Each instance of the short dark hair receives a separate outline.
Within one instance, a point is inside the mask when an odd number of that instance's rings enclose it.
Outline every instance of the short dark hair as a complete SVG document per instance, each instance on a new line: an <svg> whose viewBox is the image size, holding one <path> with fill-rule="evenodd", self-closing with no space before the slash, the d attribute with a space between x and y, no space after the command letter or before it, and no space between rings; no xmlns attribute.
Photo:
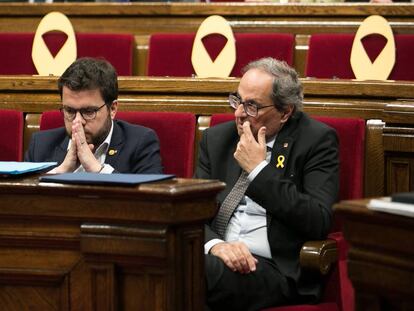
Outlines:
<svg viewBox="0 0 414 311"><path fill-rule="evenodd" d="M250 62L250 63L241 70L243 74L252 69L259 69L273 76L273 85L271 94L269 94L271 99L277 110L284 112L288 106L293 106L293 112L302 110L303 104L303 89L297 72L284 61L282 61L269 57Z"/></svg>
<svg viewBox="0 0 414 311"><path fill-rule="evenodd" d="M58 80L58 87L61 98L62 98L63 88L64 86L73 91L92 90L99 89L101 96L108 107L110 107L113 101L117 99L118 95L118 90L117 73L113 66L107 61L103 59L85 57L78 59L69 66Z"/></svg>

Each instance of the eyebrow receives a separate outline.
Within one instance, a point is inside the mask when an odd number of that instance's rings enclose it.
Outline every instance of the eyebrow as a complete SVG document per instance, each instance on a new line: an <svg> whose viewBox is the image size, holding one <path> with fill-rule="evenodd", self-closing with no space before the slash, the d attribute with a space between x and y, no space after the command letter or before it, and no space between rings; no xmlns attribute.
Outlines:
<svg viewBox="0 0 414 311"><path fill-rule="evenodd" d="M250 99L243 101L239 93L236 91L234 94L242 101L248 103L253 104L259 108L263 106L264 106L264 105L257 101L253 99Z"/></svg>

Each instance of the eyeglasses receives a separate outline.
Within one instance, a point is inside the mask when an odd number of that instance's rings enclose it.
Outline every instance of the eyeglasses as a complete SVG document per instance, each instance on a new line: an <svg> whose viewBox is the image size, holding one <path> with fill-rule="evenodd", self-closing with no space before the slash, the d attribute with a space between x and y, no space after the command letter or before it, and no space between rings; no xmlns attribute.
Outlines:
<svg viewBox="0 0 414 311"><path fill-rule="evenodd" d="M77 112L79 112L85 121L86 120L91 120L95 119L98 111L106 105L106 103L105 102L102 106L98 107L90 107L78 109L76 109L66 106L61 107L60 110L66 120L71 121L72 121L76 118Z"/></svg>
<svg viewBox="0 0 414 311"><path fill-rule="evenodd" d="M273 107L275 105L259 106L252 100L242 101L238 93L231 93L228 98L230 106L235 109L236 109L240 106L238 105L243 105L244 110L246 114L253 117L257 117L259 110L264 108Z"/></svg>

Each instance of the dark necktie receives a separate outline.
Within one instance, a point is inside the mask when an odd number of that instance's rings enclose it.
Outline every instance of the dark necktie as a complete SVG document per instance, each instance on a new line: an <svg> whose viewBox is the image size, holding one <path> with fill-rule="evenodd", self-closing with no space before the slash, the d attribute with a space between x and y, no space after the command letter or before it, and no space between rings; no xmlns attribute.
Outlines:
<svg viewBox="0 0 414 311"><path fill-rule="evenodd" d="M247 176L249 174L243 170L240 176L236 183L223 202L216 217L215 222L213 222L213 229L223 238L228 223L234 211L239 204L244 195L244 194L248 187L249 183Z"/></svg>

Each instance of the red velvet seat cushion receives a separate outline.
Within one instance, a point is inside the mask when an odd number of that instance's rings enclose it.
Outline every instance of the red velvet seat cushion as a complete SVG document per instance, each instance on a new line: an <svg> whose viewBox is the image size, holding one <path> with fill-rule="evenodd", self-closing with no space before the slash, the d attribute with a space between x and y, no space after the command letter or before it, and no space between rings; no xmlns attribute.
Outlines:
<svg viewBox="0 0 414 311"><path fill-rule="evenodd" d="M134 39L132 35L124 34L104 34L76 33L77 47L77 57L100 57L106 59L114 66L117 71L118 75L132 75L133 59L133 51ZM12 75L25 74L27 75L38 74L32 60L32 46L34 37L34 33L0 33L0 40L0 74L7 75ZM66 39L66 35L62 33L48 33L44 35L44 39L52 54L56 54Z"/></svg>
<svg viewBox="0 0 414 311"><path fill-rule="evenodd" d="M195 74L191 61L192 48L195 35L194 33L168 34L165 33L161 34L154 34L150 37L149 48L148 71L148 76L166 76L189 77ZM281 60L285 60L288 64L292 64L293 60L294 40L294 36L290 34L264 33L260 34L252 33L239 33L234 35L236 42L236 62L230 76L241 77L241 69L251 61L264 57L273 57ZM222 36L217 34L206 36L203 41L207 51L211 54L217 54L224 45Z"/></svg>
<svg viewBox="0 0 414 311"><path fill-rule="evenodd" d="M117 119L123 120L133 124L138 124L152 129L157 133L160 143L160 151L163 167L164 165L164 173L169 174L174 174L178 177L185 177L189 178L193 176L194 154L195 128L196 124L195 117L193 113L177 112L127 112L119 111L116 116ZM40 125L41 130L54 128L64 126L64 122L60 111L47 111L42 114Z"/></svg>
<svg viewBox="0 0 414 311"><path fill-rule="evenodd" d="M19 111L11 110L0 110L0 161L22 161L23 145L23 128L24 126L23 113Z"/></svg>
<svg viewBox="0 0 414 311"><path fill-rule="evenodd" d="M355 79L350 62L350 57L355 34L316 34L311 36L309 43L309 47L306 68L306 76L318 78L328 78ZM395 65L388 79L393 80L414 80L414 62L412 62L410 57L414 52L414 35L397 34L394 36L396 47L396 60ZM362 41L367 53L371 59L375 59L375 57L381 50L386 42L384 37L377 35L372 35L365 37Z"/></svg>

